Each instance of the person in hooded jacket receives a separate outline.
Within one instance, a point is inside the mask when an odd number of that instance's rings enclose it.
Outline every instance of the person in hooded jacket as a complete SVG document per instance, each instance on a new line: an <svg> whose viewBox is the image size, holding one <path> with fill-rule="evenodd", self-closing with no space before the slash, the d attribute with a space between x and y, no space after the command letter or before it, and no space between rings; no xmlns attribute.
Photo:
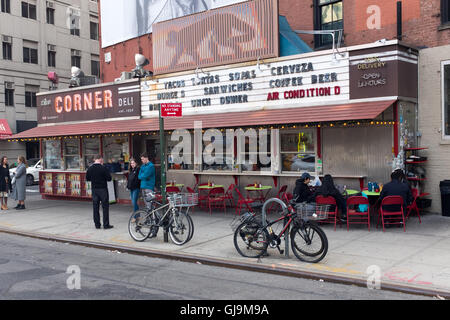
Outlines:
<svg viewBox="0 0 450 320"><path fill-rule="evenodd" d="M306 202L310 202L314 200L314 194L310 189L308 185L310 182L311 177L309 173L305 172L300 178L296 180L296 185L293 192L293 199L298 203Z"/></svg>
<svg viewBox="0 0 450 320"><path fill-rule="evenodd" d="M140 190L140 184L141 182L139 178L139 173L140 169L136 162L134 158L130 158L130 167L127 184L127 189L130 190L130 195L133 207L134 212L138 210L139 210L138 202Z"/></svg>
<svg viewBox="0 0 450 320"><path fill-rule="evenodd" d="M314 199L319 195L326 197L330 196L334 198L338 207L341 211L342 215L341 216L344 220L346 217L346 203L345 199L339 190L335 187L333 179L331 175L327 174L323 177L322 184L315 192L314 195Z"/></svg>

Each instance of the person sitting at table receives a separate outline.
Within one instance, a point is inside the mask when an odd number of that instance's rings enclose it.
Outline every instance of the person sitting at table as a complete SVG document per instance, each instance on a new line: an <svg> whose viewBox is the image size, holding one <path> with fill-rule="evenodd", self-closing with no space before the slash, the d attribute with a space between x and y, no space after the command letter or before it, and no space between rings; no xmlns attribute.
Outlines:
<svg viewBox="0 0 450 320"><path fill-rule="evenodd" d="M308 185L310 182L311 177L309 173L305 172L300 178L296 180L296 185L293 192L293 199L298 203L306 202L310 202L314 200L314 195L312 191L310 189Z"/></svg>
<svg viewBox="0 0 450 320"><path fill-rule="evenodd" d="M412 193L410 188L408 184L402 181L403 175L404 175L402 170L396 170L391 173L391 182L384 185L379 198L379 203L381 203L382 199L388 196L401 196L403 199L403 209L405 213L407 206L412 203L413 199ZM383 206L383 209L387 211L398 211L399 207L396 205L390 205L388 206Z"/></svg>
<svg viewBox="0 0 450 320"><path fill-rule="evenodd" d="M323 178L322 185L316 190L314 194L314 198L315 198L320 195L324 196L325 197L331 196L332 197L336 200L336 203L341 212L341 217L342 219L346 219L346 212L347 214L346 205L346 201L345 199L339 190L335 187L333 179L331 175L330 174L326 174Z"/></svg>

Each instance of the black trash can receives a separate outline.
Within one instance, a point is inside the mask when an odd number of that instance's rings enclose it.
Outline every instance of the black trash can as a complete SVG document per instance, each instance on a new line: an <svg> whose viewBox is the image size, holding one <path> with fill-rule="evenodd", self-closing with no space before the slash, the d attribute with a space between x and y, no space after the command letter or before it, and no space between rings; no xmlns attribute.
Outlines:
<svg viewBox="0 0 450 320"><path fill-rule="evenodd" d="M442 211L442 215L445 216L450 216L450 180L444 180L440 182L441 201Z"/></svg>

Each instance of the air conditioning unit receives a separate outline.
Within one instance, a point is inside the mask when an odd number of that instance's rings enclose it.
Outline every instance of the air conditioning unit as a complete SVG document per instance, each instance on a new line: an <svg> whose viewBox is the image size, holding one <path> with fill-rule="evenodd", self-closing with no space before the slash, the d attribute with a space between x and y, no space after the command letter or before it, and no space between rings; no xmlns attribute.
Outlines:
<svg viewBox="0 0 450 320"><path fill-rule="evenodd" d="M15 87L13 82L5 82L5 89L10 89L14 90L14 86Z"/></svg>
<svg viewBox="0 0 450 320"><path fill-rule="evenodd" d="M121 75L120 79L122 80L126 80L133 79L133 73L131 72L122 72Z"/></svg>
<svg viewBox="0 0 450 320"><path fill-rule="evenodd" d="M12 43L12 38L11 36L7 36L3 35L2 37L2 41L8 43Z"/></svg>
<svg viewBox="0 0 450 320"><path fill-rule="evenodd" d="M47 8L49 8L54 9L55 7L55 6L54 2L48 1L46 3Z"/></svg>
<svg viewBox="0 0 450 320"><path fill-rule="evenodd" d="M54 45L48 44L48 51L56 52L56 45Z"/></svg>
<svg viewBox="0 0 450 320"><path fill-rule="evenodd" d="M72 49L71 51L71 55L74 56L81 56L81 51L79 50Z"/></svg>

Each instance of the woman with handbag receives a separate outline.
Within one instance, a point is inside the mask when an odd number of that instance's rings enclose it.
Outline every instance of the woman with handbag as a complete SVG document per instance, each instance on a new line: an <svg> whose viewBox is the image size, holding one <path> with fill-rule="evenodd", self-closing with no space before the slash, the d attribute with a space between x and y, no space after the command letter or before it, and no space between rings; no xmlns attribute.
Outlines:
<svg viewBox="0 0 450 320"><path fill-rule="evenodd" d="M8 160L6 156L3 156L0 161L0 187L1 209L4 210L8 210L7 203L8 195L8 191L11 192L12 188L9 170L9 166L7 160Z"/></svg>

